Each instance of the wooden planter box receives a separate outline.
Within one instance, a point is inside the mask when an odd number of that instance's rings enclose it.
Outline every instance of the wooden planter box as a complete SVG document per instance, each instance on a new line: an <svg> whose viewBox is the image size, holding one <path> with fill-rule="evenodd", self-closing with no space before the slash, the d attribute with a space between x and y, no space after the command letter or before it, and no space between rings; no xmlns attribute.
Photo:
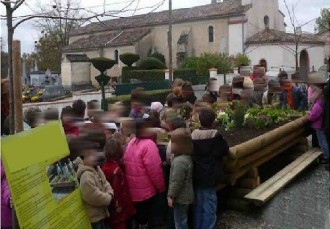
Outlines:
<svg viewBox="0 0 330 229"><path fill-rule="evenodd" d="M248 175L244 182L243 186L247 188L254 188L260 184L260 179L258 175L257 167L267 162L273 158L291 147L301 143L301 145L306 144L306 130L307 116L304 116L266 133L250 140L230 148L229 157L225 160L224 167L226 175L226 184L235 185L238 179L246 175ZM248 180L250 176L252 179Z"/></svg>

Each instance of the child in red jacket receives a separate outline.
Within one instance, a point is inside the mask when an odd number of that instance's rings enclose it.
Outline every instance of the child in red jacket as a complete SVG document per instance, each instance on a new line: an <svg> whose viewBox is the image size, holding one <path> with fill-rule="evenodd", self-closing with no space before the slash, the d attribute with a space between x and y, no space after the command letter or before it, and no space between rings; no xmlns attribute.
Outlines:
<svg viewBox="0 0 330 229"><path fill-rule="evenodd" d="M106 220L109 225L114 229L125 229L127 220L131 218L136 212L130 194L127 184L122 161L123 161L123 150L121 145L119 141L114 138L108 139L104 148L105 154L107 159L106 163L101 167L105 175L107 180L111 185L114 191L114 198L109 207L110 217Z"/></svg>

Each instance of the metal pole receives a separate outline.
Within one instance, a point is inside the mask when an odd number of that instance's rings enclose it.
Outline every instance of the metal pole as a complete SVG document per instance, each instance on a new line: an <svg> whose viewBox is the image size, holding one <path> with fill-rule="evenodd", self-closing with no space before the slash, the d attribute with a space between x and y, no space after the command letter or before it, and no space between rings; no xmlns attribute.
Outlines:
<svg viewBox="0 0 330 229"><path fill-rule="evenodd" d="M245 44L244 39L244 16L245 16L243 13L242 18L242 54L245 54L245 45L244 42Z"/></svg>
<svg viewBox="0 0 330 229"><path fill-rule="evenodd" d="M103 110L103 111L107 111L107 104L105 98L105 91L104 82L101 82L101 91L102 95L101 106Z"/></svg>
<svg viewBox="0 0 330 229"><path fill-rule="evenodd" d="M13 42L13 72L14 92L15 98L14 96L15 116L15 127L16 133L23 131L23 121L22 100L22 81L21 54L21 46L20 41L16 40L14 41Z"/></svg>
<svg viewBox="0 0 330 229"><path fill-rule="evenodd" d="M168 36L169 54L169 82L171 86L173 79L173 74L172 57L172 0L169 0L169 29Z"/></svg>

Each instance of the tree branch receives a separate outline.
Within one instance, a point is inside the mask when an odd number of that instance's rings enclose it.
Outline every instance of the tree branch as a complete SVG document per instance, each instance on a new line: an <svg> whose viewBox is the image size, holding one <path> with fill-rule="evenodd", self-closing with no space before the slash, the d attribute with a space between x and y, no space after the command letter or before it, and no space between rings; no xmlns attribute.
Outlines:
<svg viewBox="0 0 330 229"><path fill-rule="evenodd" d="M89 16L91 17L81 18L67 18L60 16L54 16L38 15L31 15L33 16L29 16L21 20L15 24L16 25L12 27L15 29L16 29L18 25L19 25L26 21L34 18L38 18L53 19L64 19L69 21L84 20L89 20L94 18L98 16L97 15Z"/></svg>
<svg viewBox="0 0 330 229"><path fill-rule="evenodd" d="M14 6L12 10L13 11L17 10L25 1L26 0L19 0Z"/></svg>

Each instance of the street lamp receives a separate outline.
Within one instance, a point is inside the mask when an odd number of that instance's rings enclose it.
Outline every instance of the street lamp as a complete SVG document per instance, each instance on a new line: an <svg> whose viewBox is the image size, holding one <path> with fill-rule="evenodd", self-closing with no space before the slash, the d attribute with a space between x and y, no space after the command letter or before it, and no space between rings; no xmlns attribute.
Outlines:
<svg viewBox="0 0 330 229"><path fill-rule="evenodd" d="M107 103L105 99L105 86L109 81L111 77L105 74L105 72L107 69L111 69L116 63L116 61L108 58L100 57L96 57L98 58L92 58L91 61L94 67L99 70L101 74L95 77L95 78L99 84L100 85L102 94L101 107L104 110L102 111L107 111L108 108Z"/></svg>

